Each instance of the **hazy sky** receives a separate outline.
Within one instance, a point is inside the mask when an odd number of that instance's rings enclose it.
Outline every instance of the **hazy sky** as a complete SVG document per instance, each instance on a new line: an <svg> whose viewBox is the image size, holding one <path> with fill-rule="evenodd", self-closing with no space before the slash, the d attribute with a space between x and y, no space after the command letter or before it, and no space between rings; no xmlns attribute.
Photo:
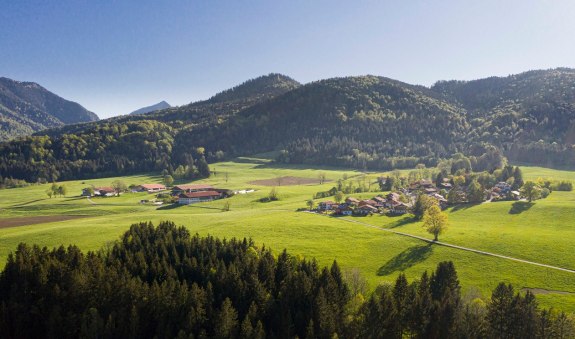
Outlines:
<svg viewBox="0 0 575 339"><path fill-rule="evenodd" d="M248 79L273 72L283 73L301 82L337 76L373 74L386 76L406 82L429 85L440 79L472 79L495 75L506 75L533 69L575 66L575 0L536 1L509 1L497 0L463 1L331 1L305 0L274 1L108 0L0 0L0 75L18 80L36 82L64 98L78 102L103 118L121 114L164 100L173 105L180 105L205 98Z"/></svg>

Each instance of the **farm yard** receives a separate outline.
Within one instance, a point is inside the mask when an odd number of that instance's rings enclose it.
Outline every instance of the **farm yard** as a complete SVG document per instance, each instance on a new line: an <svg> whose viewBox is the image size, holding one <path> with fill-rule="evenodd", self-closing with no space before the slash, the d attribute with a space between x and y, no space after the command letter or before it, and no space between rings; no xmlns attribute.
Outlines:
<svg viewBox="0 0 575 339"><path fill-rule="evenodd" d="M393 282L401 271L411 280L419 277L424 270L432 270L440 261L451 260L455 263L466 298L487 297L499 281L511 283L518 289L529 289L535 293L541 305L575 312L575 273L567 272L430 244L417 239L381 231L387 229L433 239L410 214L331 217L297 211L306 208L306 202L318 192L330 190L340 178L354 183L365 182L371 191L346 195L359 201L390 193L380 191L376 181L389 173L363 173L355 171L304 166L277 165L261 158L242 158L235 161L212 164L217 174L195 183L237 191L255 190L249 194L237 194L229 198L187 205L173 204L158 206L139 203L153 196L147 192L128 192L119 196L90 198L80 197L83 188L89 185L100 187L108 186L115 180L121 180L128 184L161 183L161 176L152 174L125 177L63 182L67 189L66 196L49 198L45 193L50 184L0 190L0 265L4 265L8 255L21 241L50 247L62 244L75 244L86 250L97 250L117 239L131 224L141 221L172 220L203 236L209 234L221 237L251 237L259 244L271 247L277 254L286 247L291 253L306 257L314 257L323 265L328 265L335 259L345 269L358 268L367 279L372 291L379 284ZM491 203L458 205L445 210L449 217L449 229L440 237L442 242L569 269L575 269L575 254L572 250L575 240L575 192L556 192L543 199L532 202L500 201ZM575 172L521 166L525 180L534 180L540 177L551 177L575 181ZM279 200L261 203L273 188L277 190ZM334 198L330 196L314 200L316 205ZM290 184L284 178L307 178ZM62 220L60 216L80 219ZM363 224L347 222L360 220ZM323 173L325 180L318 180Z"/></svg>

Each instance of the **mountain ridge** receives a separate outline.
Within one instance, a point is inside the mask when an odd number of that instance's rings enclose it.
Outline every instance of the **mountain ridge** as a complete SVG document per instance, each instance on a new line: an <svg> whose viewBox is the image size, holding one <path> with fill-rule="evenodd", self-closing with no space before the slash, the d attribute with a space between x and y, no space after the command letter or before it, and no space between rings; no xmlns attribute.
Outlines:
<svg viewBox="0 0 575 339"><path fill-rule="evenodd" d="M98 120L97 115L87 110L77 103L62 98L34 82L19 81L0 76L0 140L5 140L16 136L30 134L48 128L59 127L67 124L94 121Z"/></svg>
<svg viewBox="0 0 575 339"><path fill-rule="evenodd" d="M532 71L506 77L493 77L471 81L440 81L430 87L409 84L385 77L372 76L342 77L320 80L302 85L291 78L273 73L247 81L229 90L223 91L206 100L141 115L124 116L80 125L72 125L40 131L26 141L0 144L0 176L24 173L27 179L46 177L46 173L57 173L64 178L76 178L87 173L91 175L118 174L166 169L170 173L180 166L196 166L192 160L204 157L211 162L231 157L271 151L279 152L277 161L291 163L338 166L377 170L414 167L419 163L432 166L456 153L478 158L487 154L504 155L514 162L532 163L552 167L575 167L575 70L560 68L548 70ZM40 148L28 156L31 162L43 161L47 167L42 170L28 167L8 155L33 144ZM75 150L86 149L73 157L62 145L75 144ZM89 167L90 171L72 170L76 166Z"/></svg>

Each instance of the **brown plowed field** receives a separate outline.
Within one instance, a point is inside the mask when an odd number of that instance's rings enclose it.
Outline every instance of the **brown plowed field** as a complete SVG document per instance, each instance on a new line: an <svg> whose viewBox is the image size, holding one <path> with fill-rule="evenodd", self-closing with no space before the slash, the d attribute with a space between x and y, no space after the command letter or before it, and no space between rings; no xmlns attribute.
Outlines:
<svg viewBox="0 0 575 339"><path fill-rule="evenodd" d="M0 228L5 228L21 226L37 224L69 220L82 218L86 216L69 216L55 215L53 216L44 216L22 217L16 217L12 218L0 219Z"/></svg>

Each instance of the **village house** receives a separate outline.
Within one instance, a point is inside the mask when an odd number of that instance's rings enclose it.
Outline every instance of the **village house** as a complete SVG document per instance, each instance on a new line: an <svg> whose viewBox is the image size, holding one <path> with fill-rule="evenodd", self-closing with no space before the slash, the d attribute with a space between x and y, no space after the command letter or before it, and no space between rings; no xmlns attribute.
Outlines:
<svg viewBox="0 0 575 339"><path fill-rule="evenodd" d="M395 200L392 204L391 208L389 210L391 214L398 215L406 214L409 210L410 206L409 205L402 202L396 201Z"/></svg>
<svg viewBox="0 0 575 339"><path fill-rule="evenodd" d="M337 205L335 202L331 201L323 201L325 202L320 202L318 205L318 210L321 211L329 211L335 208Z"/></svg>
<svg viewBox="0 0 575 339"><path fill-rule="evenodd" d="M347 197L345 201L347 205L354 206L360 205L359 204L360 201L358 199L351 197Z"/></svg>
<svg viewBox="0 0 575 339"><path fill-rule="evenodd" d="M378 213L378 209L370 205L366 204L361 206L356 209L356 214L361 215L367 215L375 213Z"/></svg>
<svg viewBox="0 0 575 339"><path fill-rule="evenodd" d="M162 191L166 189L165 185L161 184L144 184L136 186L132 189L132 192L141 192L156 193Z"/></svg>
<svg viewBox="0 0 575 339"><path fill-rule="evenodd" d="M431 180L423 179L417 181L410 184L409 186L409 190L412 191L429 189L433 189L437 190L437 189Z"/></svg>
<svg viewBox="0 0 575 339"><path fill-rule="evenodd" d="M381 207L383 207L386 201L386 199L382 197L378 196L374 197L373 200L377 202L380 206Z"/></svg>
<svg viewBox="0 0 575 339"><path fill-rule="evenodd" d="M442 183L438 186L441 186L439 187L448 191L451 189L452 189L452 185L449 181L449 179L445 178L444 178Z"/></svg>
<svg viewBox="0 0 575 339"><path fill-rule="evenodd" d="M345 204L341 204L343 205L339 205L336 209L335 214L339 215L350 216L353 214L353 209L347 205Z"/></svg>
<svg viewBox="0 0 575 339"><path fill-rule="evenodd" d="M190 192L180 193L178 197L178 204L185 205L193 204L195 203L211 201L222 198L222 194L215 191L198 191L194 192Z"/></svg>
<svg viewBox="0 0 575 339"><path fill-rule="evenodd" d="M395 192L391 193L390 193L386 196L386 200L384 204L384 207L390 209L393 207L393 203L395 202L399 202L400 198L400 194Z"/></svg>
<svg viewBox="0 0 575 339"><path fill-rule="evenodd" d="M437 200L441 209L443 209L447 208L448 204L448 200L446 199L441 195L437 193L435 193L429 196Z"/></svg>
<svg viewBox="0 0 575 339"><path fill-rule="evenodd" d="M377 207L378 204L377 201L369 199L365 199L367 200L361 200L358 204L359 207L369 205L367 206Z"/></svg>
<svg viewBox="0 0 575 339"><path fill-rule="evenodd" d="M511 185L505 182L498 182L494 187L499 189L501 191L498 193L506 195L509 194L512 188Z"/></svg>

